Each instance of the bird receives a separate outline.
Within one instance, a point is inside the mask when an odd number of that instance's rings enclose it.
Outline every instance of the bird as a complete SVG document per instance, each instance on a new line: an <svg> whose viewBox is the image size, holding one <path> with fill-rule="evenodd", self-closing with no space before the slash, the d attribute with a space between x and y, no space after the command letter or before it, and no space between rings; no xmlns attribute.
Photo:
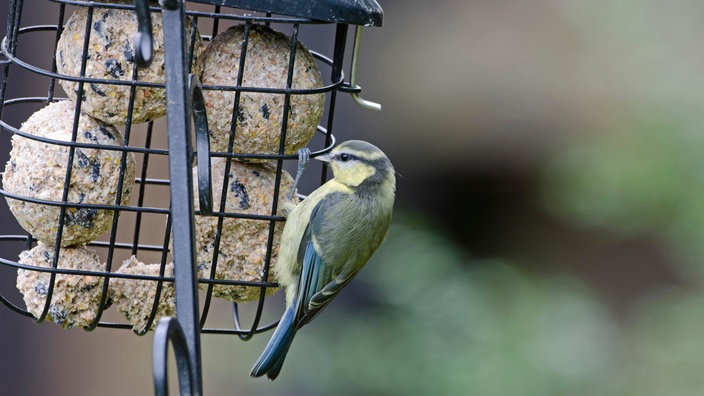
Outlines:
<svg viewBox="0 0 704 396"><path fill-rule="evenodd" d="M358 140L350 140L339 144L328 153L314 158L327 163L332 171L333 177L306 197L302 202L286 211L282 210L286 220L282 233L278 258L273 270L279 283L286 291L286 308L270 340L250 373L252 377L266 376L273 381L280 373L285 357L298 330L317 316L358 273L385 239L391 221L396 191L395 169L383 151L369 142Z"/></svg>

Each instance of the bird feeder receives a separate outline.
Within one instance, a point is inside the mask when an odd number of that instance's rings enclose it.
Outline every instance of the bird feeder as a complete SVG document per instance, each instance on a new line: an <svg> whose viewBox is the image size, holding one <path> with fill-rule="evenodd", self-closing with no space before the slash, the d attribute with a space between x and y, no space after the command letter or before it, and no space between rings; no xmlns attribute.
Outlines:
<svg viewBox="0 0 704 396"><path fill-rule="evenodd" d="M41 15L54 11L54 23L35 25L24 22L38 1L10 0L6 35L1 43L0 64L0 147L10 149L0 192L12 212L1 216L15 218L25 232L17 233L8 220L0 231L0 267L17 271L19 292L0 289L0 302L6 307L38 322L50 321L65 327L127 329L141 335L154 330L154 393L166 395L166 344L173 344L182 394L202 394L200 334L233 334L244 340L275 327L276 323L261 323L265 299L279 286L269 274L276 257L283 218L278 210L293 182L284 165L298 161L297 149L309 146L313 156L328 152L335 143L333 132L337 95L348 94L362 107L379 111L380 105L362 98L356 80L362 26L382 26L383 12L375 0L207 0L115 1L47 0ZM207 325L212 300L225 299L233 303L233 325L227 329ZM299 40L309 29L330 34L330 51L311 51ZM243 324L237 307L246 300L257 307L250 324ZM118 310L125 320L106 320L104 313ZM353 27L352 52L346 55L348 32ZM159 134L168 135L164 148L154 144ZM46 44L47 51L28 50ZM327 177L323 166L320 183Z"/></svg>

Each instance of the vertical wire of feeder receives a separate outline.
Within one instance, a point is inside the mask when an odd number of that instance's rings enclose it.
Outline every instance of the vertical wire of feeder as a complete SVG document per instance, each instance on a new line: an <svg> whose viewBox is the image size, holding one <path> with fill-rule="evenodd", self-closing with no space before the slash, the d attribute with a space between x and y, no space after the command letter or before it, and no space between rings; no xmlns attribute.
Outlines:
<svg viewBox="0 0 704 396"><path fill-rule="evenodd" d="M144 151L142 158L142 166L138 181L139 183L139 187L137 193L137 206L141 208L144 204L145 194L148 174L147 171L149 163L150 154L149 151ZM141 231L142 217L143 213L141 211L137 211L135 217L134 236L133 234L131 253L133 255L137 255L139 248L139 242ZM154 122L149 120L146 131L144 147L148 149L151 148Z"/></svg>
<svg viewBox="0 0 704 396"><path fill-rule="evenodd" d="M168 252L168 248L170 237L169 238L171 227L171 216L167 215L167 225L166 223L162 252L160 262L159 274L158 275L160 281L156 282L156 287L154 293L154 297L151 309L144 327L142 330L132 329L138 335L144 335L148 333L155 321L159 306L159 301L160 301L165 280L164 279L166 268L166 264Z"/></svg>
<svg viewBox="0 0 704 396"><path fill-rule="evenodd" d="M279 155L283 155L285 151L285 147L291 102L291 92L293 81L296 51L298 45L299 23L293 24L293 31L290 40L289 60L287 73L286 88L284 99L281 130L280 131ZM272 249L276 223L276 220L269 220L269 229L262 280L266 282L271 266ZM240 334L239 337L244 340L251 339L255 333L261 319L265 298L266 288L261 286L257 309L253 323L249 332L245 334ZM278 202L280 191L280 185L283 168L283 160L278 158L277 162L271 213L274 217L278 209Z"/></svg>
<svg viewBox="0 0 704 396"><path fill-rule="evenodd" d="M333 58L333 65L331 75L331 80L334 84L343 79L343 66L348 27L347 24L338 23L336 26L336 31ZM331 92L326 131L325 136L325 147L332 145L332 137L334 114L338 90L336 89ZM327 163L323 163L321 172L320 185L324 184L327 180L328 171L328 167Z"/></svg>
<svg viewBox="0 0 704 396"><path fill-rule="evenodd" d="M226 159L221 190L219 206L219 213L216 228L216 232L213 243L213 254L211 262L210 279L216 279L216 275L223 227L225 217L221 214L226 213L226 205L228 193L229 179L231 168L231 161L229 157L225 157ZM235 135L237 131L237 123L240 112L241 89L236 90L233 102L230 131L227 149L228 154L232 153L234 146ZM251 22L246 20L243 32L243 38L240 51L239 65L236 84L239 89L242 85L248 45ZM205 302L202 311L200 325L204 326L210 307L214 285L213 283L208 283Z"/></svg>
<svg viewBox="0 0 704 396"><path fill-rule="evenodd" d="M63 25L65 14L65 4L60 4L59 9L54 42L54 48L52 52L55 54L58 43L63 30ZM49 84L47 95L47 102L53 101L56 82L56 78L51 78ZM53 56L52 58L51 73L57 73L57 67L56 56Z"/></svg>
<svg viewBox="0 0 704 396"><path fill-rule="evenodd" d="M105 265L105 272L107 273L103 278L103 287L96 317L86 330L92 330L96 328L99 323L106 306L108 295L108 290L114 255L120 213L119 209L115 209L112 214L112 220L108 246L107 247L107 257ZM129 89L127 114L123 138L123 147L128 148L131 136L135 97L137 86L132 84ZM114 203L115 207L118 208L122 205L123 193L123 188L125 181L125 172L127 168L129 151L123 148L120 155L120 168L116 190L116 195ZM138 80L138 72L139 68L136 61L133 65L132 80L133 82ZM127 182L132 183L134 179Z"/></svg>
<svg viewBox="0 0 704 396"><path fill-rule="evenodd" d="M21 16L22 6L22 0L11 0L9 6L9 11L8 15L6 36L9 41L9 45L8 52L13 56L15 55L17 38ZM11 63L9 59L2 60L4 64L2 76L2 84L0 84L0 118L3 114L7 83Z"/></svg>
<svg viewBox="0 0 704 396"><path fill-rule="evenodd" d="M214 19L213 17L213 22L211 34L211 40L216 36L219 30L219 25L220 19L216 17ZM221 9L221 5L216 5L214 8L214 12L212 12L216 15L220 14Z"/></svg>
<svg viewBox="0 0 704 396"><path fill-rule="evenodd" d="M194 235L195 223L193 201L191 161L193 156L190 138L190 109L187 109L187 82L186 35L185 12L182 0L161 0L164 35L169 40L164 40L165 65L167 104L167 120L169 155L169 177L171 181L180 179L179 183L170 182L170 196L172 219L174 269L177 318L184 335L187 346L192 375L196 383L192 385L197 395L202 394L202 376L198 294Z"/></svg>
<svg viewBox="0 0 704 396"><path fill-rule="evenodd" d="M49 312L56 281L58 265L61 253L64 223L68 208L68 200L71 182L73 165L77 148L72 144L69 148L61 200L61 204L59 207L59 213L54 246L54 253L51 265L52 270L50 273L45 302L41 313L35 321L39 323L44 321ZM80 124L80 117L81 99L83 95L84 81L78 81L77 96L79 99L76 103L71 134L70 142L75 144L77 141L78 131ZM83 43L83 52L86 53L89 46L90 36L90 28L92 24L93 8L88 8L85 29L86 32ZM84 78L87 65L87 58L83 57L80 68L80 76Z"/></svg>
<svg viewBox="0 0 704 396"><path fill-rule="evenodd" d="M23 7L23 0L11 0L9 6L9 11L7 25L7 33L6 37L9 42L3 42L3 45L8 44L6 57L8 54L13 57L16 55L16 47L19 36L21 16ZM8 80L11 61L6 59L2 76L3 80L0 86L0 121L5 108L6 90ZM25 234L26 250L31 249L32 241L32 237L27 231ZM2 300L9 306L16 310L14 304L8 304L9 302L3 296ZM27 312L25 315L34 318ZM5 52L5 48L3 48L3 53Z"/></svg>

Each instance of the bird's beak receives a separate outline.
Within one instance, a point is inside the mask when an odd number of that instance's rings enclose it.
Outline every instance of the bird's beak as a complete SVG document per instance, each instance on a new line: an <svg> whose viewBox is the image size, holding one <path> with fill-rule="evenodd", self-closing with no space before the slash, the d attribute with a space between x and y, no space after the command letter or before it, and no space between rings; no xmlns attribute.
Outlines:
<svg viewBox="0 0 704 396"><path fill-rule="evenodd" d="M328 163L330 162L332 158L331 154L327 154L315 157L315 159L320 161Z"/></svg>

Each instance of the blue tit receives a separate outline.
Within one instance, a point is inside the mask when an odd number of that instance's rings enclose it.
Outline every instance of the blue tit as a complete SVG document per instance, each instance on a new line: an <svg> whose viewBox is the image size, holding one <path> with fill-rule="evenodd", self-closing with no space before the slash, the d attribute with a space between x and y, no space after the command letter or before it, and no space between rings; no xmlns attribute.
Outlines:
<svg viewBox="0 0 704 396"><path fill-rule="evenodd" d="M329 164L333 173L333 178L314 191L288 214L282 235L278 258L274 271L279 283L286 289L286 309L271 339L251 372L251 376L256 377L264 375L273 380L277 377L296 332L318 315L357 274L384 240L390 223L395 195L395 171L387 156L377 147L367 142L352 140L340 144L327 154L316 158Z"/></svg>

